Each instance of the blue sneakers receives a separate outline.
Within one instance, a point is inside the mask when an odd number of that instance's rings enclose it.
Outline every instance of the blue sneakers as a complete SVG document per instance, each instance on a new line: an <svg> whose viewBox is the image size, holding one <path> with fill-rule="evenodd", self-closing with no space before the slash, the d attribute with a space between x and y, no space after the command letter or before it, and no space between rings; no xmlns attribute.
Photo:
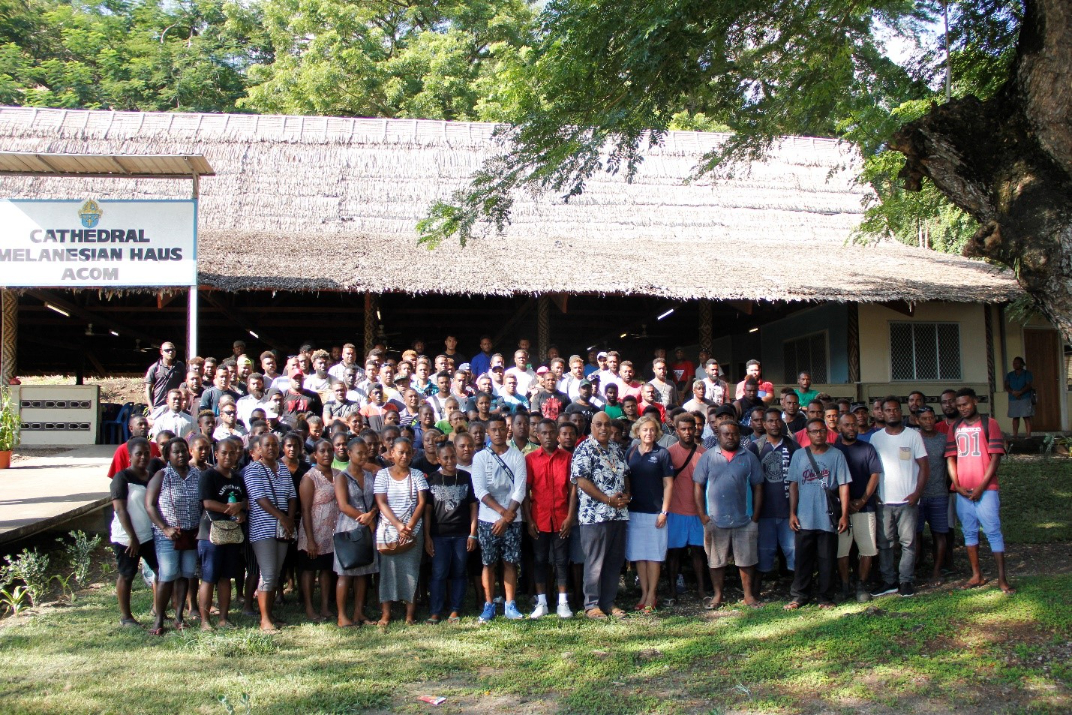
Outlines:
<svg viewBox="0 0 1072 715"><path fill-rule="evenodd" d="M518 620L523 618L523 614L518 609L515 601L507 601L505 608L505 617L510 620Z"/></svg>
<svg viewBox="0 0 1072 715"><path fill-rule="evenodd" d="M486 601L483 611L477 620L481 623L487 623L494 619L496 612L496 608L494 603L487 603Z"/></svg>

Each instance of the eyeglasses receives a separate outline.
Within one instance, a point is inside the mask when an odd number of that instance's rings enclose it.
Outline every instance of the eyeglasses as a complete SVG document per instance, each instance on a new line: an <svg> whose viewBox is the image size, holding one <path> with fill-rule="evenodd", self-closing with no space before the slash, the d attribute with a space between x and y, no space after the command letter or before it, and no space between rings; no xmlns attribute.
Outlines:
<svg viewBox="0 0 1072 715"><path fill-rule="evenodd" d="M229 411L222 411L221 415L222 414L227 415L235 415L236 413L236 411L231 410Z"/></svg>

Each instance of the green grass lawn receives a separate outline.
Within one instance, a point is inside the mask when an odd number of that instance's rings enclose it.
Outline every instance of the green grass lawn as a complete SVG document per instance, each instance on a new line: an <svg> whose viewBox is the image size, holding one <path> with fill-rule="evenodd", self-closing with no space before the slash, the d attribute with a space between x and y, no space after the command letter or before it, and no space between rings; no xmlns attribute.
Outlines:
<svg viewBox="0 0 1072 715"><path fill-rule="evenodd" d="M1072 708L1072 573L1017 578L1018 594L1007 598L993 588L973 591L929 590L912 599L889 598L822 611L812 608L788 614L775 602L755 612L743 608L702 615L661 614L606 623L546 619L538 623L497 621L481 628L469 617L459 626L392 626L387 633L370 627L342 632L330 625L292 625L276 636L264 636L252 628L206 634L190 631L153 639L143 631L118 629L113 587L107 585L81 593L73 606L44 608L34 615L9 620L0 630L0 711L5 713L176 712L224 713L221 694L236 705L243 692L251 694L250 712L496 712L654 713L805 712L1069 712ZM1001 474L1007 539L1015 544L1072 539L1069 511L1072 491L1072 464L1050 461L1010 463ZM137 618L148 621L149 591L138 582L133 605ZM422 694L447 696L443 706L433 707L416 700ZM283 613L290 624L303 622L293 603Z"/></svg>

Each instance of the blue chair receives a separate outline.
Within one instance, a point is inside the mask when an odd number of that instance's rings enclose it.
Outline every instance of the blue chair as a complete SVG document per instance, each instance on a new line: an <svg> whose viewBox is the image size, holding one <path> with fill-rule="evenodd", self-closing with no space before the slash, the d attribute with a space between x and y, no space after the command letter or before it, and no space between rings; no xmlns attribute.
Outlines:
<svg viewBox="0 0 1072 715"><path fill-rule="evenodd" d="M133 402L127 402L120 409L114 420L105 421L103 425L105 442L107 444L122 444L129 440L130 436L128 424L134 406Z"/></svg>

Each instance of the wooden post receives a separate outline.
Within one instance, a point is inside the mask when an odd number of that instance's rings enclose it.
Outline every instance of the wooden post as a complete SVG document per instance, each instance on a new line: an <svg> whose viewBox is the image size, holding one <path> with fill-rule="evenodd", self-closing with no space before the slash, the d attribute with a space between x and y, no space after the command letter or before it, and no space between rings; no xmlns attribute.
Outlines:
<svg viewBox="0 0 1072 715"><path fill-rule="evenodd" d="M713 339L712 336L713 321L712 312L712 302L708 299L700 299L699 304L699 349L710 354L712 350Z"/></svg>
<svg viewBox="0 0 1072 715"><path fill-rule="evenodd" d="M549 316L550 298L544 294L538 296L537 305L537 343L540 363L546 362L547 351L550 344ZM537 364L534 360L533 364Z"/></svg>
<svg viewBox="0 0 1072 715"><path fill-rule="evenodd" d="M364 318L364 357L367 357L375 343L377 320L376 312L377 310L377 296L367 291L365 295Z"/></svg>
<svg viewBox="0 0 1072 715"><path fill-rule="evenodd" d="M983 304L986 347L987 375L988 375L988 411L992 417L994 413L994 399L996 388L995 362L994 351L993 324L993 310L990 304Z"/></svg>
<svg viewBox="0 0 1072 715"><path fill-rule="evenodd" d="M848 375L848 382L857 384L860 380L860 357L859 334L859 312L857 303L849 303L847 307L848 311L847 322ZM858 392L857 397L863 397Z"/></svg>
<svg viewBox="0 0 1072 715"><path fill-rule="evenodd" d="M9 384L11 379L17 375L17 347L18 325L18 295L12 290L2 290L0 294L0 315L2 315L2 327L0 327L0 344L2 348L0 352L0 382L4 385Z"/></svg>

